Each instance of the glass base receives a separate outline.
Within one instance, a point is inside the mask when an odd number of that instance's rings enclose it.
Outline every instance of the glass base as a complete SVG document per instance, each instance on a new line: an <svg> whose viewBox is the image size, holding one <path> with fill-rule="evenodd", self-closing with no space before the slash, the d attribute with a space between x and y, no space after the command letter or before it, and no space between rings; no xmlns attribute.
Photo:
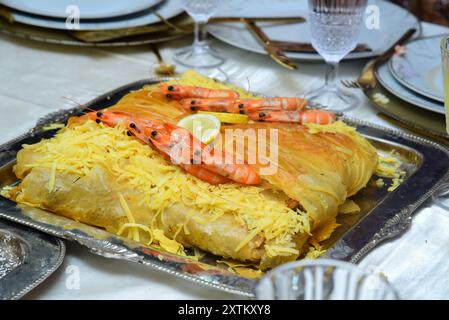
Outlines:
<svg viewBox="0 0 449 320"><path fill-rule="evenodd" d="M306 93L305 97L309 102L310 106L314 107L314 106L322 108L333 111L342 111L350 109L356 106L358 100L356 96L352 94L342 90L337 87L324 86L316 90Z"/></svg>
<svg viewBox="0 0 449 320"><path fill-rule="evenodd" d="M207 45L201 46L193 46L182 49L174 55L174 60L180 64L192 68L210 68L217 67L223 64L225 60L217 53L213 50Z"/></svg>
<svg viewBox="0 0 449 320"><path fill-rule="evenodd" d="M448 211L449 211L449 183L444 183L443 185L432 194L432 198L435 203L439 206Z"/></svg>

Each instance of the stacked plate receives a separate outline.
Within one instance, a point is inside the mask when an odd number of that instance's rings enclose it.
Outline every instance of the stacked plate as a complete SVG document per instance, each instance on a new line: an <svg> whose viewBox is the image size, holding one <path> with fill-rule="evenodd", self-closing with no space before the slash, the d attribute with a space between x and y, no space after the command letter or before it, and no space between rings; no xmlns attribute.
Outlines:
<svg viewBox="0 0 449 320"><path fill-rule="evenodd" d="M441 36L434 37L422 38L408 43L403 54L393 56L388 62L377 69L376 76L382 86L393 95L410 104L417 107L441 114L445 114L444 105L443 80L440 46Z"/></svg>
<svg viewBox="0 0 449 320"><path fill-rule="evenodd" d="M22 0L0 0L0 11L2 17L8 19L10 23L0 24L0 31L10 34L30 39L48 42L76 45L95 45L108 46L133 45L165 41L187 34L174 27L167 19L181 19L183 11L180 0L116 0L112 1L104 0L38 0L34 1ZM136 32L128 32L131 29L143 26L147 28ZM102 36L98 42L92 35L101 32ZM105 37L105 31L109 33ZM91 37L85 37L86 33Z"/></svg>
<svg viewBox="0 0 449 320"><path fill-rule="evenodd" d="M380 0L370 0L370 6L365 14L365 20L359 38L359 44L366 44L371 50L363 52L354 52L347 55L344 59L354 59L374 57L382 53L395 42L410 28L417 28L419 23L416 17L406 10L388 1ZM288 0L277 1L269 0L247 0L243 1L233 0L228 0L227 5L221 8L220 15L228 17L241 16L244 12L246 17L278 17L299 16L308 19L308 1ZM244 23L215 23L208 26L208 31L214 36L224 42L242 49L263 54L267 54L263 46L247 28ZM309 21L307 20L303 23L260 23L259 25L271 40L293 42L311 43L311 38ZM322 57L316 53L296 52L285 52L289 58L307 61L321 61ZM368 23L377 11L381 13L381 27Z"/></svg>

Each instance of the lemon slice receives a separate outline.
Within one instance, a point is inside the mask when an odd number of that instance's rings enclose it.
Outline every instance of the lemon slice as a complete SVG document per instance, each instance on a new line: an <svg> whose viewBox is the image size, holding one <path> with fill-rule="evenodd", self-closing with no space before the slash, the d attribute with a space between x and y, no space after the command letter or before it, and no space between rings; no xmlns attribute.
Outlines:
<svg viewBox="0 0 449 320"><path fill-rule="evenodd" d="M194 114L183 118L176 124L180 127L182 127L190 131L196 138L200 139L203 143L208 144L214 141L217 136L220 132L221 125L220 120L212 115L206 114Z"/></svg>
<svg viewBox="0 0 449 320"><path fill-rule="evenodd" d="M198 114L206 115L210 115L215 117L221 121L222 123L237 124L244 124L248 122L249 121L249 117L248 116L243 114L225 113L216 112L198 111L197 115Z"/></svg>

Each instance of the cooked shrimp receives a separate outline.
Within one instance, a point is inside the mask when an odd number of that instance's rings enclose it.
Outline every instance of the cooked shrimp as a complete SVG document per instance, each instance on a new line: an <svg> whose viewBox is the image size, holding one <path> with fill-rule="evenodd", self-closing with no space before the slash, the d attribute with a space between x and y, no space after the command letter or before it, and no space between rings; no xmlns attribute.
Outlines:
<svg viewBox="0 0 449 320"><path fill-rule="evenodd" d="M181 167L190 174L202 180L214 185L219 184L229 183L231 181L230 180L221 175L215 173L206 169L204 165L180 164Z"/></svg>
<svg viewBox="0 0 449 320"><path fill-rule="evenodd" d="M212 184L226 183L232 180L239 183L252 185L261 183L260 177L254 169L246 164L236 164L224 151L220 154L216 154L214 150L197 139L186 129L159 120L143 119L135 119L131 115L121 112L105 111L107 112L91 112L87 114L87 117L98 122L102 122L107 125L113 127L122 124L129 130L127 135L132 135L143 142L152 146L167 159L180 166L188 172L193 175Z"/></svg>
<svg viewBox="0 0 449 320"><path fill-rule="evenodd" d="M269 110L278 111L296 111L305 109L307 105L307 100L301 98L287 97L275 97L277 98L255 99L182 99L180 102L182 107L186 110L193 111L198 110L218 112L243 113L247 113L259 111L265 111Z"/></svg>
<svg viewBox="0 0 449 320"><path fill-rule="evenodd" d="M240 96L237 92L229 89L211 89L200 87L164 84L159 87L161 93L165 95L169 98L174 99L198 98L202 99L219 98L236 99Z"/></svg>
<svg viewBox="0 0 449 320"><path fill-rule="evenodd" d="M249 118L256 121L279 122L288 122L305 124L305 123L328 124L335 122L337 116L333 113L328 111L311 109L310 110L296 111L265 111L253 113L248 114Z"/></svg>
<svg viewBox="0 0 449 320"><path fill-rule="evenodd" d="M250 166L246 164L238 164L227 154L223 151L216 153L216 150L204 144L193 136L187 129L182 128L164 122L163 126L145 125L144 130L153 130L146 135L151 136L151 140L154 145L172 156L176 156L176 162L186 163L187 157L189 162L195 165L200 164L207 170L220 175L226 178L242 184L253 185L259 184L261 180L257 172ZM186 151L180 155L177 149L174 153L174 146L185 146L181 151ZM147 124L147 120L143 123Z"/></svg>

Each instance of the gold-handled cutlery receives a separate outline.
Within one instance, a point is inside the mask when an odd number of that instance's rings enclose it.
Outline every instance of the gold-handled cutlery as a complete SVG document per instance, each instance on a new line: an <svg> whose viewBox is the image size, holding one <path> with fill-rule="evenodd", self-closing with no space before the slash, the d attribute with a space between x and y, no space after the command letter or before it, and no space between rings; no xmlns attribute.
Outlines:
<svg viewBox="0 0 449 320"><path fill-rule="evenodd" d="M125 37L134 36L159 32L164 32L169 31L182 34L192 34L193 26L192 20L187 15L183 15L179 17L168 20L154 10L154 14L159 18L160 23L152 25L147 25L135 27L112 30L78 31L72 31L71 34L81 41L93 43L114 40ZM306 20L302 17L254 17L250 18L240 17L218 17L209 19L208 24L219 23L225 23L229 22L233 23L244 22L245 19L258 22L269 22L275 24L279 24L300 23Z"/></svg>
<svg viewBox="0 0 449 320"><path fill-rule="evenodd" d="M154 72L158 75L163 76L173 76L175 73L176 66L174 65L165 63L156 44L151 44L151 46L152 50L156 57L158 61L158 65L154 68Z"/></svg>
<svg viewBox="0 0 449 320"><path fill-rule="evenodd" d="M284 51L289 52L299 52L312 53L316 53L316 51L314 47L313 47L311 43L296 42L271 40L270 43L279 47ZM351 52L369 52L373 50L366 44L358 44L354 50Z"/></svg>
<svg viewBox="0 0 449 320"><path fill-rule="evenodd" d="M12 15L10 10L6 7L2 5L0 5L0 18L2 18L6 20L7 22L12 23L14 22L14 19Z"/></svg>
<svg viewBox="0 0 449 320"><path fill-rule="evenodd" d="M282 66L288 69L293 70L298 67L293 63L291 59L287 57L282 49L275 44L273 44L269 38L261 28L257 26L254 21L247 19L243 19L247 27L258 40L263 45L265 50L269 55L272 59Z"/></svg>
<svg viewBox="0 0 449 320"><path fill-rule="evenodd" d="M284 24L295 23L302 23L306 21L306 19L302 17L213 17L207 22L210 23L217 23L236 22L240 22L245 23L245 21L249 20L255 22L263 22L280 23Z"/></svg>
<svg viewBox="0 0 449 320"><path fill-rule="evenodd" d="M375 70L378 65L388 60L395 53L397 45L402 45L408 41L415 33L418 29L413 28L405 32L403 36L399 39L389 48L386 51L376 58L367 63L363 69L359 77L355 80L342 80L341 82L345 87L350 88L358 88L363 89L368 88L372 88L376 85Z"/></svg>

